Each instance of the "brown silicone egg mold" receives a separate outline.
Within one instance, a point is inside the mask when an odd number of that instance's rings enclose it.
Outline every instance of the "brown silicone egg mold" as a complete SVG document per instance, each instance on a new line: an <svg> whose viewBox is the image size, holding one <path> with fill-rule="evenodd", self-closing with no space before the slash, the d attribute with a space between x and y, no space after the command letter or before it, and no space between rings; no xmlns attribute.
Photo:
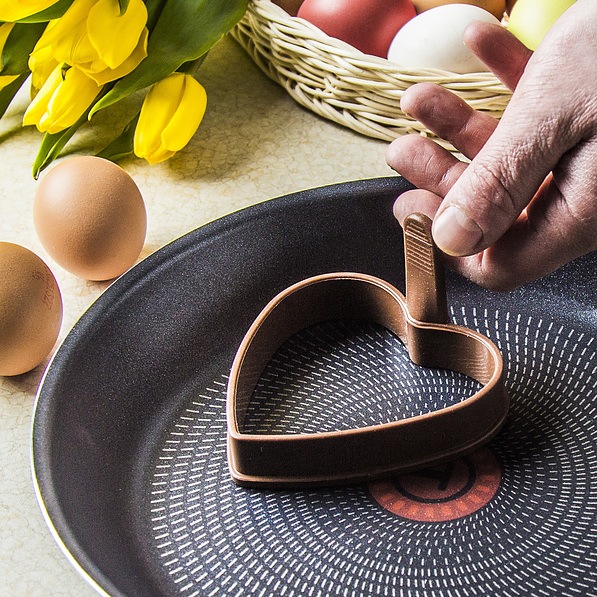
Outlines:
<svg viewBox="0 0 597 597"><path fill-rule="evenodd" d="M431 222L425 215L413 214L405 222L406 297L385 281L369 275L347 272L318 275L296 283L277 295L263 310L245 335L234 360L228 384L227 403L229 467L233 480L241 486L292 487L362 482L424 467L462 455L489 441L504 423L509 407L509 400L503 382L503 364L499 349L487 338L474 330L449 324L443 273L431 235ZM416 365L453 370L471 377L484 385L480 390L458 403L436 411L392 422L347 430L294 434L243 434L243 424L253 392L266 365L283 342L304 328L322 321L339 319L365 320L382 325L399 337L406 347L410 358Z"/></svg>

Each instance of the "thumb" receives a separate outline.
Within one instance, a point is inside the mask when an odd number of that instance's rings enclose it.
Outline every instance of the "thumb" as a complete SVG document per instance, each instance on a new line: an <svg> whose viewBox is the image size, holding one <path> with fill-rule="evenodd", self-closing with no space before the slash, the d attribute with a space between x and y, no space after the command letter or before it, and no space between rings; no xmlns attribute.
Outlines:
<svg viewBox="0 0 597 597"><path fill-rule="evenodd" d="M513 224L563 155L581 141L585 132L580 108L589 98L583 96L582 84L574 86L581 96L570 97L570 82L576 83L588 74L579 74L578 67L587 63L580 55L580 44L569 35L570 27L558 27L558 21L544 42L530 59L500 122L489 139L446 195L436 214L433 227L433 234L436 244L448 255L461 256L478 253L496 242ZM585 86L584 92L591 89Z"/></svg>
<svg viewBox="0 0 597 597"><path fill-rule="evenodd" d="M533 139L536 131L529 120L526 127L517 127L512 131L508 130L507 120L502 123L446 195L437 212L433 225L433 237L439 248L448 255L457 256L473 255L494 244L510 228L533 197L564 151L552 144L547 153L539 150L540 139Z"/></svg>

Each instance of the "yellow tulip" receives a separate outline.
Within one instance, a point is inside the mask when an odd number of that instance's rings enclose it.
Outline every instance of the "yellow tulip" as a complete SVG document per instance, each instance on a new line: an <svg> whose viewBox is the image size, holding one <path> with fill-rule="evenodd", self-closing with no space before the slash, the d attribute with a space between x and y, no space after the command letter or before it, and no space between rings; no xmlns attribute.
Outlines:
<svg viewBox="0 0 597 597"><path fill-rule="evenodd" d="M151 164L164 161L186 146L196 131L205 113L207 97L204 87L188 74L175 72L152 86L143 103L134 136L134 153Z"/></svg>
<svg viewBox="0 0 597 597"><path fill-rule="evenodd" d="M99 84L117 79L132 71L147 56L147 10L143 0L131 0L125 13L121 15L118 0L75 0L63 16L50 24L39 40L31 55L31 60L46 61L49 54L58 62L75 66L92 78Z"/></svg>
<svg viewBox="0 0 597 597"><path fill-rule="evenodd" d="M3 23L0 27L0 70L3 66L1 59L4 46L11 31L14 25L13 23ZM0 75L0 90L2 89L18 78L19 75Z"/></svg>
<svg viewBox="0 0 597 597"><path fill-rule="evenodd" d="M32 65L31 59L29 63L31 74L30 90L31 98L34 98L52 73L59 64L56 60L50 57L47 61L43 62L38 60Z"/></svg>
<svg viewBox="0 0 597 597"><path fill-rule="evenodd" d="M31 98L35 97L50 75L60 63L53 57L50 46L45 46L29 55L28 66L32 74L31 77L30 88ZM44 34L45 34L58 23L58 20L48 22Z"/></svg>
<svg viewBox="0 0 597 597"><path fill-rule="evenodd" d="M126 12L121 16L118 0L98 0L89 12L87 20L87 31L90 42L97 52L103 62L110 68L114 69L121 65L133 52L137 46L146 24L148 15L146 6L143 0L130 0Z"/></svg>
<svg viewBox="0 0 597 597"><path fill-rule="evenodd" d="M48 8L57 2L59 0L0 0L0 21L13 22L28 17Z"/></svg>
<svg viewBox="0 0 597 597"><path fill-rule="evenodd" d="M69 127L77 121L91 104L102 88L75 67L65 69L60 65L54 69L25 112L22 125L29 125L34 124L40 132L56 133Z"/></svg>
<svg viewBox="0 0 597 597"><path fill-rule="evenodd" d="M148 31L146 27L142 32L137 46L129 56L118 66L114 68L101 68L101 63L99 66L94 63L88 65L82 64L78 67L99 85L102 85L106 83L120 78L126 75L135 69L140 62L147 56L147 49Z"/></svg>

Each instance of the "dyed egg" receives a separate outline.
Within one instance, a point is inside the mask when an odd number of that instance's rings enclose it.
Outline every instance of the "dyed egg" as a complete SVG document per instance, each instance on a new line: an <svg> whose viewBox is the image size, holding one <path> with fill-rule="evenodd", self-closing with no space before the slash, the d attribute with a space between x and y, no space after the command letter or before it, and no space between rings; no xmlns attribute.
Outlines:
<svg viewBox="0 0 597 597"><path fill-rule="evenodd" d="M517 0L516 4L512 7L509 17L508 30L531 50L535 50L547 32L559 17L571 6L575 3L575 0L552 0L548 3L543 0Z"/></svg>
<svg viewBox="0 0 597 597"><path fill-rule="evenodd" d="M390 46L387 58L404 69L416 70L423 69L436 69L458 73L467 73L485 71L489 70L463 43L464 32L468 25L474 21L483 21L499 25L500 21L487 11L476 6L460 4L447 4L423 12L407 23L396 35Z"/></svg>
<svg viewBox="0 0 597 597"><path fill-rule="evenodd" d="M420 13L445 4L467 4L477 6L493 14L496 18L501 19L506 9L506 0L412 0L418 13Z"/></svg>
<svg viewBox="0 0 597 597"><path fill-rule="evenodd" d="M365 53L385 58L390 44L395 34L406 22L415 17L416 13L412 0L304 0L298 12L298 17L305 19L332 37L342 40Z"/></svg>
<svg viewBox="0 0 597 597"><path fill-rule="evenodd" d="M38 365L48 356L55 344L59 334L62 321L62 299L56 279L44 261L29 249L13 243L0 242L0 277L2 281L0 285L0 376L11 376L25 373Z"/></svg>
<svg viewBox="0 0 597 597"><path fill-rule="evenodd" d="M144 244L146 232L146 210L140 191L130 175L114 163L98 157L83 156L67 159L52 169L42 180L36 194L33 207L34 224L40 240L47 252L58 264L71 273L89 280L107 280L119 276L132 266L138 258Z"/></svg>

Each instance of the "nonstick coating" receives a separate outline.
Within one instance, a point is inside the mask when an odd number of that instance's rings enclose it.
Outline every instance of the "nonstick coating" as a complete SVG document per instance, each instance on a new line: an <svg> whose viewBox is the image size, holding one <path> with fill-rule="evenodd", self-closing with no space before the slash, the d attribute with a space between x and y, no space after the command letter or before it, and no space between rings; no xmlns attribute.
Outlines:
<svg viewBox="0 0 597 597"><path fill-rule="evenodd" d="M450 274L447 281L452 320L489 336L503 352L512 407L507 424L487 449L441 471L427 471L427 477L448 481L455 471L469 479L450 499L425 493L403 510L398 499L412 494L412 477L386 483L304 491L262 491L237 488L228 476L225 443L225 382L235 351L254 317L277 292L300 279L330 271L358 271L382 277L404 291L402 237L390 210L395 197L409 186L401 178L383 178L306 191L260 204L198 229L152 255L110 286L74 327L51 362L38 395L33 426L34 474L41 504L61 543L95 586L112 595L550 595L597 595L597 313L596 254L582 258L544 279L508 294L488 292ZM364 424L438 408L473 390L470 380L448 373L409 369L393 336L364 322L326 325L283 347L266 372L247 422L257 429L287 432ZM286 396L282 390L294 384L295 392Z"/></svg>

